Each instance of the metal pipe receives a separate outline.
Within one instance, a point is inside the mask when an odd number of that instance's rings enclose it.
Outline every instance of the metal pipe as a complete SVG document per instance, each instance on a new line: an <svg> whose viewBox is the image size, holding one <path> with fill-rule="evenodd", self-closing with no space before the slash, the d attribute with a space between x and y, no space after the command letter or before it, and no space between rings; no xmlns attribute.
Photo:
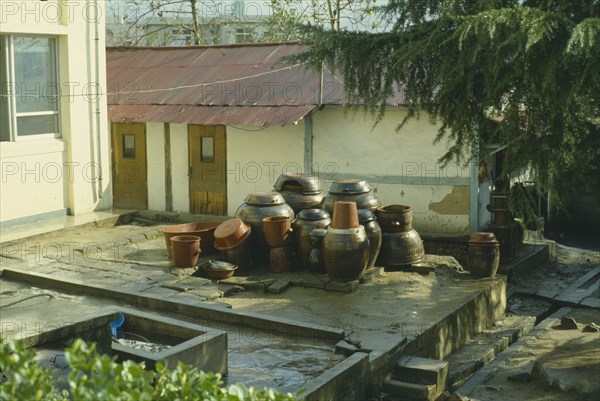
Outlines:
<svg viewBox="0 0 600 401"><path fill-rule="evenodd" d="M98 181L97 193L99 199L103 199L103 189L102 166L101 127L101 93L97 93L95 117L96 119L96 136L97 164L95 165ZM96 16L94 24L95 28L95 70L96 90L98 90L100 81L99 44L100 39L99 36L99 27L101 16L99 12L99 7L98 0L93 0Z"/></svg>

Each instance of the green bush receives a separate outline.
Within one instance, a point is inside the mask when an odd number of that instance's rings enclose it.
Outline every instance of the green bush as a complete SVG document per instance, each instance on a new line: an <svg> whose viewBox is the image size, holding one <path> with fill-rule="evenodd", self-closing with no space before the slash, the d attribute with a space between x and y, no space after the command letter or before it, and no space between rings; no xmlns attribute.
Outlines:
<svg viewBox="0 0 600 401"><path fill-rule="evenodd" d="M68 377L70 394L65 391L61 393L55 390L50 371L42 369L35 360L35 352L16 341L0 344L0 400L65 401L70 399L80 401L95 401L99 400L114 401L202 401L294 401L298 395L281 393L267 388L260 390L240 384L223 387L220 374L206 373L180 362L174 370L168 370L163 363L156 363L155 370L146 370L144 364L131 361L117 362L108 355L97 355L95 344L89 345L77 339L74 344L66 350L66 358L71 370Z"/></svg>

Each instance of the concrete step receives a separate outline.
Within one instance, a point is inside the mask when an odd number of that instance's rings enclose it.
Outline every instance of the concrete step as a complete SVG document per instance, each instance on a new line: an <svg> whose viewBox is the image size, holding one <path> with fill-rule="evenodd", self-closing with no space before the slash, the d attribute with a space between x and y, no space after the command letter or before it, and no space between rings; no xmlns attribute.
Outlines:
<svg viewBox="0 0 600 401"><path fill-rule="evenodd" d="M443 361L412 356L402 356L399 360L392 374L392 378L399 381L423 385L436 385L437 390L436 397L445 390L448 374L448 362Z"/></svg>
<svg viewBox="0 0 600 401"><path fill-rule="evenodd" d="M386 379L382 384L381 392L393 396L396 401L432 401L436 399L437 387L435 384L426 385L403 382L398 380L390 379Z"/></svg>
<svg viewBox="0 0 600 401"><path fill-rule="evenodd" d="M469 379L472 374L489 362L497 355L531 330L535 325L535 316L510 316L490 327L473 339L459 350L450 355L447 359L449 364L448 375L448 389L453 392Z"/></svg>

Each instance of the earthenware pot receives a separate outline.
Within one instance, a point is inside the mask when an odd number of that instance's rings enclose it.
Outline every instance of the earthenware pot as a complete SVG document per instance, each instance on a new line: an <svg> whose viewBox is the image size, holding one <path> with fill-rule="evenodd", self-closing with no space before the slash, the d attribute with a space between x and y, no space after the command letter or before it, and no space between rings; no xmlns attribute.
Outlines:
<svg viewBox="0 0 600 401"><path fill-rule="evenodd" d="M251 227L239 219L235 218L221 223L216 229L214 233L214 239L215 237L214 246L216 250L226 250L235 247L248 237L251 233Z"/></svg>
<svg viewBox="0 0 600 401"><path fill-rule="evenodd" d="M275 183L274 189L282 195L288 205L293 209L295 214L298 214L302 209L318 208L324 196L322 191L321 184L317 177L306 174L282 174Z"/></svg>
<svg viewBox="0 0 600 401"><path fill-rule="evenodd" d="M200 253L200 237L196 236L175 236L171 238L171 248L174 265L177 267L183 268L195 266L198 260Z"/></svg>
<svg viewBox="0 0 600 401"><path fill-rule="evenodd" d="M339 229L345 229L358 228L359 222L356 203L351 201L339 201L334 203L334 207L332 221L332 228Z"/></svg>
<svg viewBox="0 0 600 401"><path fill-rule="evenodd" d="M203 269L204 269L208 277L217 280L221 280L232 277L234 273L238 268L238 266L227 262L219 261L212 261L212 260L203 265Z"/></svg>
<svg viewBox="0 0 600 401"><path fill-rule="evenodd" d="M327 229L323 228L318 228L311 231L309 237L309 244L311 249L307 263L307 268L312 271L317 273L321 273L325 272L325 270L322 253L323 242L325 237L327 234Z"/></svg>
<svg viewBox="0 0 600 401"><path fill-rule="evenodd" d="M343 229L337 229L329 227L323 241L323 248L322 252L325 268L330 278L334 280L343 281L350 281L359 279L366 267L369 259L369 244L364 227L359 226L359 228Z"/></svg>
<svg viewBox="0 0 600 401"><path fill-rule="evenodd" d="M380 262L386 266L402 266L417 263L422 261L424 257L424 249L423 242L415 229L402 232L383 233L380 254Z"/></svg>
<svg viewBox="0 0 600 401"><path fill-rule="evenodd" d="M282 273L291 271L293 268L293 257L292 248L289 246L284 246L280 247L274 247L270 249L269 264L269 271L276 273Z"/></svg>
<svg viewBox="0 0 600 401"><path fill-rule="evenodd" d="M195 222L176 225L166 227L162 230L164 235L167 252L169 257L171 257L171 238L175 236L187 235L198 236L201 238L202 250L203 255L208 255L215 254L217 250L213 247L214 239L214 230L222 223L214 221L212 222Z"/></svg>
<svg viewBox="0 0 600 401"><path fill-rule="evenodd" d="M369 258L367 265L367 268L373 267L375 264L380 251L382 240L382 231L373 212L367 209L359 209L358 212L359 222L365 229L369 242L370 247Z"/></svg>
<svg viewBox="0 0 600 401"><path fill-rule="evenodd" d="M340 201L351 201L356 202L357 209L368 209L373 211L382 205L366 181L362 180L343 180L332 183L328 193L322 202L322 208L332 214L335 202Z"/></svg>
<svg viewBox="0 0 600 401"><path fill-rule="evenodd" d="M494 277L499 266L500 258L500 245L493 233L473 233L468 243L468 254L466 270L468 270L472 275L480 277Z"/></svg>
<svg viewBox="0 0 600 401"><path fill-rule="evenodd" d="M271 216L263 219L263 229L266 241L270 248L282 247L286 245L292 232L291 221L290 217L284 216Z"/></svg>
<svg viewBox="0 0 600 401"><path fill-rule="evenodd" d="M239 206L234 216L240 219L251 226L252 230L250 237L254 250L253 255L253 260L258 263L268 263L269 248L265 241L262 224L262 220L267 217L274 216L284 216L293 219L295 214L292 209L285 201L281 194L274 192L255 192L249 194L243 204Z"/></svg>
<svg viewBox="0 0 600 401"><path fill-rule="evenodd" d="M250 235L246 235L239 243L232 247L221 248L217 247L219 254L219 260L233 264L238 266L243 269L251 268L253 254L252 251L252 247L250 239Z"/></svg>
<svg viewBox="0 0 600 401"><path fill-rule="evenodd" d="M305 209L300 212L292 223L294 242L296 250L296 254L301 267L308 269L312 269L312 265L309 261L311 250L315 248L310 244L311 238L311 232L316 229L323 229L327 227L331 224L331 220L330 216L325 210L319 209Z"/></svg>
<svg viewBox="0 0 600 401"><path fill-rule="evenodd" d="M413 214L411 206L401 205L390 205L388 206L377 208L376 213L378 220L378 222L384 233L404 232L412 230L412 218Z"/></svg>

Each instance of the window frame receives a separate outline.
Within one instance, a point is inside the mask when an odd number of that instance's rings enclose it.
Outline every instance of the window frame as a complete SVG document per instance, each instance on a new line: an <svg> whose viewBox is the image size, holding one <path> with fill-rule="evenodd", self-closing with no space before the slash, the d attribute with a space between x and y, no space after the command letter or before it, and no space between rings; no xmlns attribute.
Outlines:
<svg viewBox="0 0 600 401"><path fill-rule="evenodd" d="M53 35L23 34L7 34L0 35L6 63L6 76L1 80L6 82L6 92L0 95L7 96L8 102L8 124L9 134L7 140L1 140L1 142L23 142L48 139L62 138L62 110L59 81L60 75L59 67L60 63L59 56L59 40L57 36ZM14 37L37 38L51 39L52 43L50 47L50 62L52 66L51 74L58 91L56 95L56 110L50 110L27 112L17 112L17 101L18 95L16 89L15 50ZM56 116L56 124L57 132L52 132L36 134L27 134L19 135L18 130L18 117L34 117L36 116ZM11 87L12 94L8 94Z"/></svg>

